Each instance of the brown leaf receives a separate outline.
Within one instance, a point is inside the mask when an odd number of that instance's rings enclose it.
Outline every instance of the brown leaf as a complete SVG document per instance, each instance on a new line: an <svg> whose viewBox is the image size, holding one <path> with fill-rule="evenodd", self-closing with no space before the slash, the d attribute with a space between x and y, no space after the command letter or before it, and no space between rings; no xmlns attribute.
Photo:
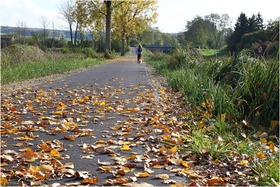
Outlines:
<svg viewBox="0 0 280 187"><path fill-rule="evenodd" d="M31 149L27 149L22 155L23 160L29 162L33 162L39 158L38 154Z"/></svg>
<svg viewBox="0 0 280 187"><path fill-rule="evenodd" d="M99 178L98 177L95 177L91 178L87 178L83 179L82 184L97 184L99 182Z"/></svg>
<svg viewBox="0 0 280 187"><path fill-rule="evenodd" d="M75 139L79 136L77 135L67 135L69 136L64 136L64 139L68 140L75 141Z"/></svg>

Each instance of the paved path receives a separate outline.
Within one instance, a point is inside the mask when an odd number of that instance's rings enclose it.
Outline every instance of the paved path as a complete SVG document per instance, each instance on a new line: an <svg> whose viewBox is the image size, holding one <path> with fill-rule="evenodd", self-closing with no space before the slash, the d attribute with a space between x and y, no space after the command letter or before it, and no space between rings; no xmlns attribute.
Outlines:
<svg viewBox="0 0 280 187"><path fill-rule="evenodd" d="M157 174L167 174L178 183L186 184L186 177L177 176L166 169L171 159L160 150L164 147L162 143L163 130L167 128L157 122L161 120L171 120L172 116L163 113L166 109L170 114L178 112L160 102L164 96L162 89L156 91L148 74L145 65L134 62L112 62L74 75L62 78L44 85L39 85L35 87L22 89L2 98L1 153L7 166L1 168L7 177L14 176L8 185L19 185L19 180L28 185L33 184L55 184L68 185L80 184L86 176L92 178L91 182L84 180L85 184L103 185L110 184L117 185L135 180L136 172L148 173L149 177L137 177L136 183L145 182L154 185L161 186L170 184L164 184L162 179L154 179ZM51 165L51 168L41 169L47 165ZM80 171L87 171L83 176ZM32 166L41 166L36 168L32 170ZM96 176L99 182L94 182ZM13 169L14 173L8 171Z"/></svg>

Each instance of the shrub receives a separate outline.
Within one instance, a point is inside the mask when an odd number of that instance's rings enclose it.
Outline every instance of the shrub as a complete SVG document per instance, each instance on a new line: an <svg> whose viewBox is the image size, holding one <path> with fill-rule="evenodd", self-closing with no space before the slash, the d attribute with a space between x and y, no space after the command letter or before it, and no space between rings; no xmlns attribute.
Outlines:
<svg viewBox="0 0 280 187"><path fill-rule="evenodd" d="M95 51L91 48L83 48L82 51L83 55L84 53L86 57L89 58L100 58L100 55Z"/></svg>

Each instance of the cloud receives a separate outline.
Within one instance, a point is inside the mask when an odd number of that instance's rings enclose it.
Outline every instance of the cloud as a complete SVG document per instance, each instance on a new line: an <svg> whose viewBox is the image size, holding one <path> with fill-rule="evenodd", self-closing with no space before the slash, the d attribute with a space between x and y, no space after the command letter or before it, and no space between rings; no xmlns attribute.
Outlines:
<svg viewBox="0 0 280 187"><path fill-rule="evenodd" d="M59 12L56 7L56 5L58 1L50 0L49 1L43 0L9 0L1 3L1 25L16 26L18 22L25 22L27 27L42 27L41 17L44 16L43 17L47 18L49 24L49 28L53 27L52 26L52 22L53 20L57 28L66 25L63 21L59 19Z"/></svg>

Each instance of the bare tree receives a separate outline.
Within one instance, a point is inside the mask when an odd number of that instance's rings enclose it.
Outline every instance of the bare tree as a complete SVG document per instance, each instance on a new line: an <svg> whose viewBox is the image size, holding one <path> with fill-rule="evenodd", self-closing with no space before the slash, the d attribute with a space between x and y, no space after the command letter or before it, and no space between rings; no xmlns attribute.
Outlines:
<svg viewBox="0 0 280 187"><path fill-rule="evenodd" d="M51 33L52 39L52 48L54 48L54 43L55 39L57 36L57 34L55 30L55 25L53 19L52 22L52 35Z"/></svg>
<svg viewBox="0 0 280 187"><path fill-rule="evenodd" d="M47 18L43 16L41 18L41 22L43 30L42 36L43 38L43 46L46 47L46 40L48 36L49 33L48 32L47 28L49 24Z"/></svg>
<svg viewBox="0 0 280 187"><path fill-rule="evenodd" d="M70 0L66 0L64 1L60 4L58 8L60 12L60 13L67 22L69 26L70 36L71 41L71 45L72 49L74 48L73 41L73 24L75 21L73 14L73 5L72 7L71 2Z"/></svg>
<svg viewBox="0 0 280 187"><path fill-rule="evenodd" d="M26 22L22 21L17 21L19 22L15 25L17 25L17 29L18 39L20 44L24 44L25 40L26 32Z"/></svg>

